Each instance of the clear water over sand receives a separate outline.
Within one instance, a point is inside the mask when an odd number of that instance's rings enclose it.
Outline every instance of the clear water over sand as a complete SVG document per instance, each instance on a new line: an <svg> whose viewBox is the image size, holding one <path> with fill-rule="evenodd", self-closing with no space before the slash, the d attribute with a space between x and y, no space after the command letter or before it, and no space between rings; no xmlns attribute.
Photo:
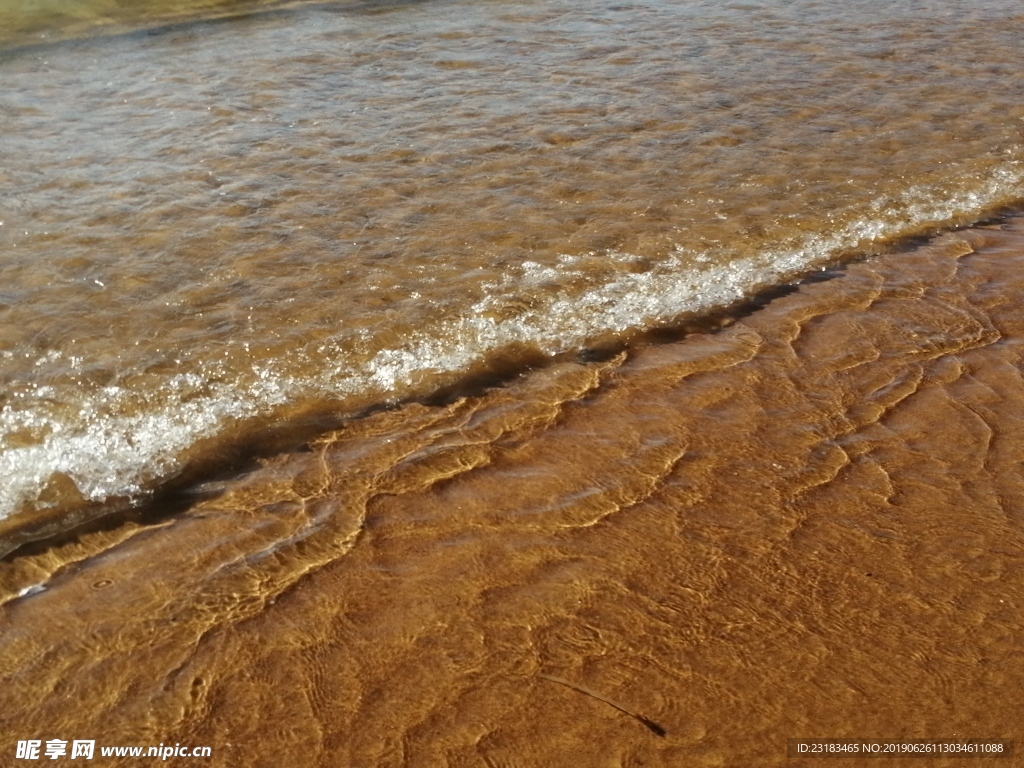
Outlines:
<svg viewBox="0 0 1024 768"><path fill-rule="evenodd" d="M788 737L1020 737L1017 709L1024 673L1016 643L1024 622L1021 460L1024 147L1024 17L1017 2L822 3L538 2L311 5L177 25L147 6L78 7L85 23L45 15L46 39L21 10L0 54L0 551L0 755L25 738L95 738L104 744L209 744L215 766L785 765ZM909 242L1002 212L999 223Z"/></svg>
<svg viewBox="0 0 1024 768"><path fill-rule="evenodd" d="M136 496L275 427L431 391L496 366L505 369L706 311L894 238L970 221L1024 193L1024 81L1017 75L1024 24L1016 2L932 3L902 11L872 1L845 5L672 3L582 6L567 2L427 3L375 12L326 7L25 49L4 56L0 124L4 137L0 374L5 382L0 417L0 515L56 517L94 502Z"/></svg>
<svg viewBox="0 0 1024 768"><path fill-rule="evenodd" d="M1019 701L1024 671L1018 643L1024 616L1023 458L1024 220L1000 230L975 230L853 268L837 279L810 284L716 333L696 334L602 362L557 364L475 397L375 413L208 492L215 495L176 515L96 532L1 565L0 654L7 670L0 692L5 754L13 754L15 738L80 736L104 743L212 745L212 765L434 766L719 765L816 765L786 757L787 738L1015 738L1020 745ZM657 724L661 737L609 701Z"/></svg>

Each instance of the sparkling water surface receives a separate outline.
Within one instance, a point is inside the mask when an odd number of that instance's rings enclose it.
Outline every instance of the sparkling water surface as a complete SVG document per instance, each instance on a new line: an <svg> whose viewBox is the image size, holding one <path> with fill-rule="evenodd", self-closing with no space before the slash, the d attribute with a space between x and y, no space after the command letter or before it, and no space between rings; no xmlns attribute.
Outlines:
<svg viewBox="0 0 1024 768"><path fill-rule="evenodd" d="M112 498L135 498L226 447L315 413L342 412L430 392L495 365L523 365L715 309L893 240L975 220L1024 197L1024 17L1018 2L942 0L915 3L701 2L581 3L541 0L533 2L431 2L389 5L314 5L166 26L170 11L137 6L81 6L78 22L68 21L69 5L37 17L10 3L6 52L0 52L0 477L0 514L22 521ZM173 17L238 9L182 5Z"/></svg>

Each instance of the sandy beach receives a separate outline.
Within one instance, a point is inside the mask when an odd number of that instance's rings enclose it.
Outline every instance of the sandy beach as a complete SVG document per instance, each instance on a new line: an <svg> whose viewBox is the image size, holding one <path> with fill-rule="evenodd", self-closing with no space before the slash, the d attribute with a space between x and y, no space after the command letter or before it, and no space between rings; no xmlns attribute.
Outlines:
<svg viewBox="0 0 1024 768"><path fill-rule="evenodd" d="M175 514L113 526L1 563L2 755L23 739L95 739L98 745L209 745L210 758L165 764L233 766L818 766L819 761L787 757L788 738L1020 738L1018 700L1024 688L1024 537L1022 533L1024 218L1012 216L858 263L724 320L719 330L634 347L598 360L556 363L477 394L370 413L296 451L270 458L251 472L198 489L195 504ZM963 758L945 756L928 765L964 765Z"/></svg>
<svg viewBox="0 0 1024 768"><path fill-rule="evenodd" d="M892 745L934 767L1020 764L1024 605L1024 89L1020 0L929 0L923 3L671 0L369 0L329 2L242 0L0 0L0 765L388 768L734 768L889 765Z"/></svg>

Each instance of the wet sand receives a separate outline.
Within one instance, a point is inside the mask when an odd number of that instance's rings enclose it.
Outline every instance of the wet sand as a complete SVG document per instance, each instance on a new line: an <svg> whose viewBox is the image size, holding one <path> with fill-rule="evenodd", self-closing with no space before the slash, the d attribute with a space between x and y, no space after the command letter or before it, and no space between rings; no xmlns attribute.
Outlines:
<svg viewBox="0 0 1024 768"><path fill-rule="evenodd" d="M212 758L164 764L236 766L796 766L818 763L786 758L786 738L1019 738L1024 659L1018 640L1024 623L1024 407L1024 218L938 237L919 247L852 265L834 279L808 283L717 331L650 345L598 362L561 362L481 394L438 405L416 403L366 416L246 475L208 488L188 510L152 524L133 522L1 563L0 754L12 757L16 739L85 738L109 745L187 744L212 746ZM933 759L930 766L962 765L962 759Z"/></svg>

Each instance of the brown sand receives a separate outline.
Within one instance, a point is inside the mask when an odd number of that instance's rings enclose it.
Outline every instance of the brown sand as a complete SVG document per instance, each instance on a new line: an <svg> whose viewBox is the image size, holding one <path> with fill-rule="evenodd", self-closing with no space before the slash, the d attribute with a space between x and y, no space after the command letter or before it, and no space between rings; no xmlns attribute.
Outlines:
<svg viewBox="0 0 1024 768"><path fill-rule="evenodd" d="M96 739L99 745L209 744L212 758L166 765L267 766L800 766L817 762L786 758L787 737L1019 737L1024 658L1019 639L1024 622L1024 378L1024 221L1012 218L1002 225L942 236L926 246L852 266L837 279L809 284L716 333L657 345L601 363L555 365L485 394L442 406L412 405L362 418L297 454L281 456L180 515L152 527L134 523L1 564L0 754L6 765L19 738ZM37 582L46 590L19 600L13 595ZM928 765L961 765L963 759L933 759Z"/></svg>

